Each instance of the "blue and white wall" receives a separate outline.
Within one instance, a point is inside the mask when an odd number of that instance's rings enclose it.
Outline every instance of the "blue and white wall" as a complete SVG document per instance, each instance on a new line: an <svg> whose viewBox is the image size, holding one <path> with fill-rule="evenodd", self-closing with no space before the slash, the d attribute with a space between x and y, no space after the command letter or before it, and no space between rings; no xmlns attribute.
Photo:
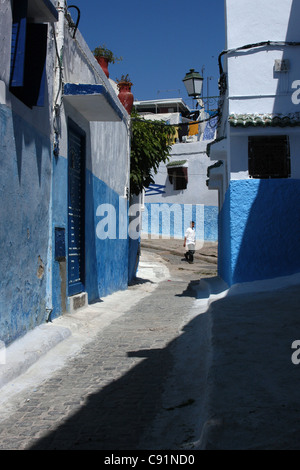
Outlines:
<svg viewBox="0 0 300 470"><path fill-rule="evenodd" d="M125 193L128 173L119 170L127 166L128 160L128 133L125 123L87 123L77 111L69 106L65 106L66 116L72 116L72 120L86 133L87 143L85 190L85 287L89 302L93 301L112 293L117 290L126 289L128 285L128 263L129 251L127 210L128 203ZM67 151L62 144L60 156L54 159L53 188L54 199L53 204L53 232L57 226L66 229L66 241L68 237L68 195L66 183L68 176L68 166ZM56 261L53 252L53 317L60 314L65 302L68 310L67 277L63 263ZM115 171L111 171L116 160L122 160L122 165ZM101 226L101 234L97 233L97 228Z"/></svg>
<svg viewBox="0 0 300 470"><path fill-rule="evenodd" d="M85 212L85 289L90 303L118 290L127 288L128 284L129 257L127 188L129 187L129 117L117 97L112 83L108 80L87 46L78 30L75 41L69 36L67 26L65 26L64 54L65 72L65 82L81 84L102 84L109 94L112 105L119 113L119 122L113 122L105 115L105 111L99 110L99 121L88 121L80 110L65 100L61 113L62 130L59 148L60 152L59 157L54 159L53 188L54 200L52 228L61 227L66 230L66 241L68 237L68 195L66 185L68 178L68 165L67 124L69 117L86 134ZM60 314L64 306L68 310L67 274L63 263L56 261L53 253L53 317Z"/></svg>
<svg viewBox="0 0 300 470"><path fill-rule="evenodd" d="M65 243L68 239L68 155L67 122L70 117L86 134L85 209L85 290L90 302L120 289L124 289L128 286L129 252L127 206L127 189L129 185L129 116L119 101L113 87L94 58L78 30L74 40L64 19L59 39L64 46L64 83L102 84L119 116L118 122L107 121L100 107L99 122L91 122L83 116L79 109L64 101L60 107L56 124L59 128L58 145L58 154L55 158L53 154L55 138L52 110L59 88L56 74L56 55L54 46L52 24L48 28L45 99L44 106L30 108L12 94L9 87L10 78L12 15L11 2L2 2L0 9L0 31L2 51L0 59L0 211L0 340L8 344L35 327L68 311L70 303L67 287L68 281L67 258L58 262L55 257L55 228L65 229ZM103 204L108 204L116 214L116 237L111 233L104 239L100 239L96 232L99 222L105 218L97 209Z"/></svg>
<svg viewBox="0 0 300 470"><path fill-rule="evenodd" d="M178 143L172 145L170 163L178 161L186 161L185 165L188 173L188 181L187 188L182 190L175 190L169 180L166 163L159 166L158 173L154 176L156 185L151 185L145 192L145 210L143 214L142 229L142 234L151 234L151 236L158 236L162 235L167 237L184 238L184 234L191 221L195 219L196 225L196 233L198 240L213 241L218 241L218 196L217 191L209 191L206 183L207 179L207 168L211 163L206 153L207 147L207 141L198 142Z"/></svg>
<svg viewBox="0 0 300 470"><path fill-rule="evenodd" d="M51 143L48 136L34 126L18 113L14 106L10 107L4 104L0 104L0 179L1 218L0 233L0 320L1 340L7 343L26 332L37 324L44 322L47 318L48 295L47 282L47 271L49 251L49 238L51 179Z"/></svg>
<svg viewBox="0 0 300 470"><path fill-rule="evenodd" d="M300 42L298 23L300 16L300 3L293 0L277 0L269 4L255 0L251 2L236 0L226 0L226 19L227 23L226 48L231 50L238 47L270 40L280 43L237 52L237 50L223 56L224 69L227 73L227 88L223 113L223 123L227 122L223 135L225 139L211 147L211 159L221 158L223 163L219 168L212 171L211 187L217 187L221 176L220 193L219 238L219 273L228 284L278 277L300 272L300 254L299 247L300 221L298 207L300 184L299 146L300 142L300 128L294 125L278 126L254 126L250 125L231 127L228 121L228 115L262 115L291 117L300 111L300 101L294 100L300 83L299 46L285 44L288 42ZM248 136L284 135L288 136L290 147L291 177L279 179L254 179L249 177L248 164ZM289 64L288 72L275 72L275 60L287 60Z"/></svg>
<svg viewBox="0 0 300 470"><path fill-rule="evenodd" d="M9 91L11 55L12 17L11 2L2 2L0 18L1 49L0 66L0 217L1 221L0 228L0 340L8 344L31 328L47 320L49 303L48 269L51 250L49 236L51 228L51 184L52 162L52 137L50 104L52 100L53 76L50 72L53 68L53 58L48 53L47 62L47 94L44 107L35 107L31 109L26 106Z"/></svg>

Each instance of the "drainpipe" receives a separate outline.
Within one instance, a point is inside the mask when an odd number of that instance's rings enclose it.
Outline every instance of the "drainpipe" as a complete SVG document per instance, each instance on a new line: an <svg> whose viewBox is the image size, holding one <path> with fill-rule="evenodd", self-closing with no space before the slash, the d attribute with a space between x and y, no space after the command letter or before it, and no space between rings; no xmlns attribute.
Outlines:
<svg viewBox="0 0 300 470"><path fill-rule="evenodd" d="M58 21L56 29L53 25L53 31L55 44L56 56L55 78L54 85L54 116L55 130L56 138L55 145L58 145L58 138L60 134L60 110L63 92L63 62L64 40L64 32L65 18L66 4L65 0L57 1ZM57 147L55 150L60 151Z"/></svg>
<svg viewBox="0 0 300 470"><path fill-rule="evenodd" d="M58 20L57 26L52 24L53 37L54 43L55 70L53 86L53 104L52 108L53 114L53 134L54 142L53 155L57 158L59 155L59 140L61 128L60 123L60 112L63 89L63 58L64 36L65 6L65 0L57 2ZM47 261L47 265L46 304L46 322L51 321L51 316L53 309L52 294L53 296L53 244L54 238L53 215L53 171L54 159L52 155L50 192L49 211L49 227Z"/></svg>

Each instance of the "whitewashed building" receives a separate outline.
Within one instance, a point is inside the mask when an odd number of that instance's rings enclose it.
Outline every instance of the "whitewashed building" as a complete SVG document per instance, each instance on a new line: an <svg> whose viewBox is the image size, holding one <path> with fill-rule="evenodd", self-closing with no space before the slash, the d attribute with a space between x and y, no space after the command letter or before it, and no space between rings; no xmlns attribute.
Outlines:
<svg viewBox="0 0 300 470"><path fill-rule="evenodd" d="M298 25L300 17L300 3L296 0L276 0L272 2L237 0L225 0L226 31L226 46L219 58L222 107L222 119L218 130L217 139L209 148L210 159L217 161L209 170L209 188L219 190L219 274L229 284L288 275L300 271L300 217L299 208L300 186L300 60L300 31Z"/></svg>
<svg viewBox="0 0 300 470"><path fill-rule="evenodd" d="M207 174L208 166L212 164L207 155L207 144L214 138L215 130L214 124L209 124L207 121L200 123L199 112L193 118L193 113L181 98L139 101L134 103L136 109L143 119L154 120L162 120L169 124L176 126L176 136L170 152L169 162L160 164L157 174L153 175L155 182L145 189L142 222L142 236L184 238L185 229L190 225L190 220L195 220L197 239L203 241L218 241L218 191L209 191L207 185ZM208 135L211 140L202 140Z"/></svg>

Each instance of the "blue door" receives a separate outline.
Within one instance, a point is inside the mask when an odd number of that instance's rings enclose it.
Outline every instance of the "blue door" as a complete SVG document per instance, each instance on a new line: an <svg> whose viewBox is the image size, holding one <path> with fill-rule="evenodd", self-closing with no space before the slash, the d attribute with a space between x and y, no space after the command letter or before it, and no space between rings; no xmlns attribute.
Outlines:
<svg viewBox="0 0 300 470"><path fill-rule="evenodd" d="M84 182L85 172L85 134L71 121L69 121L68 136L68 292L69 296L75 295L84 291L85 266L84 253L84 249L85 203L85 186Z"/></svg>

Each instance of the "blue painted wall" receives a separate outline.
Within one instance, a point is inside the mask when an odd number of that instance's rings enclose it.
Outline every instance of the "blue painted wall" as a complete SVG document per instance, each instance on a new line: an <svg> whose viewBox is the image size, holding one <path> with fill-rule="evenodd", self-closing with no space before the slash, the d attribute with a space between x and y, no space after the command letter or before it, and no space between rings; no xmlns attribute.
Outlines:
<svg viewBox="0 0 300 470"><path fill-rule="evenodd" d="M128 284L129 242L128 238L119 238L119 195L86 169L85 220L85 287L89 302L95 301L118 290L123 290L127 288ZM68 162L66 158L61 157L54 159L53 182L53 238L55 227L65 228L66 248L68 237L68 209L67 205L68 197L67 187L68 175ZM62 262L55 260L55 254L53 249L53 274L52 278L53 292L53 310L51 318L61 315L64 295L67 299L67 279L62 279ZM116 215L116 239L108 238L102 240L97 237L96 228L102 217L97 216L97 207L102 204L109 204L114 208ZM121 223L126 224L122 228L122 234L128 233L128 220L121 219Z"/></svg>
<svg viewBox="0 0 300 470"><path fill-rule="evenodd" d="M219 208L215 206L204 206L204 240L207 241L218 241L218 218Z"/></svg>
<svg viewBox="0 0 300 470"><path fill-rule="evenodd" d="M128 247L128 219L125 221L119 217L119 195L91 173L87 170L86 183L86 284L86 288L89 297L89 301L92 301L112 293L118 290L126 289L128 285L128 258L129 254ZM96 215L98 206L102 204L110 204L115 208L116 218L116 239L107 238L103 240L99 239L96 233L97 225L102 219ZM119 220L127 225L120 228L122 233L127 235L125 240L119 237L120 231Z"/></svg>
<svg viewBox="0 0 300 470"><path fill-rule="evenodd" d="M213 241L218 241L218 207L213 206L191 205L164 203L145 203L145 209L142 220L142 232L146 234L157 235L163 235L178 238L183 238L186 230L191 220L196 221L196 236L198 240ZM176 214L179 214L179 217L175 216L172 207L174 207Z"/></svg>
<svg viewBox="0 0 300 470"><path fill-rule="evenodd" d="M0 217L1 221L0 228L0 340L8 344L47 319L46 307L47 289L47 263L49 244L49 218L51 167L51 145L49 139L39 132L10 109L5 106L0 106Z"/></svg>
<svg viewBox="0 0 300 470"><path fill-rule="evenodd" d="M276 179L266 180L252 179L246 180L231 181L219 218L220 231L219 236L219 272L222 278L230 285L237 283L266 279L289 275L300 272L300 213L299 209L300 191L300 180L292 179Z"/></svg>

